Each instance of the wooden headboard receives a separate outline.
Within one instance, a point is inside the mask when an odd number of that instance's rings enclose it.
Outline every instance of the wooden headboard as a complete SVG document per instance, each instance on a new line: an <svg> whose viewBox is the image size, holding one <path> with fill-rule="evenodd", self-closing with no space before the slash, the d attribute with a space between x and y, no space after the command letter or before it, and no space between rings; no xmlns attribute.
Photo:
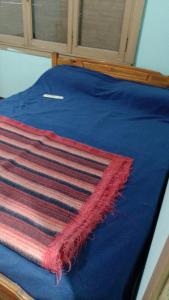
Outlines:
<svg viewBox="0 0 169 300"><path fill-rule="evenodd" d="M63 64L72 65L78 66L93 70L98 71L103 73L117 78L129 80L133 81L147 84L160 87L169 88L169 76L162 75L160 72L134 67L120 65L116 65L102 61L96 61L83 58L66 58L58 55L58 53L52 53L52 65L55 66L59 64Z"/></svg>

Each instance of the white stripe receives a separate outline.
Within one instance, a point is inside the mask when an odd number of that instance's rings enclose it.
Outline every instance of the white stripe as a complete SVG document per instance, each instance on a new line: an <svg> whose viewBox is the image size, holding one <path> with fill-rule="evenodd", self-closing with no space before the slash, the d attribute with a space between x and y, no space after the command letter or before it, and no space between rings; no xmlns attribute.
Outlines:
<svg viewBox="0 0 169 300"><path fill-rule="evenodd" d="M29 132L19 128L20 127L15 127L5 122L0 122L1 123L0 126L2 129L6 129L12 132L17 133L23 136L24 137L26 137L36 141L40 141L49 146L51 146L58 149L64 150L70 153L80 155L84 158L88 158L95 161L108 165L110 163L111 159L102 157L99 155L88 152L84 150L77 149L72 146L65 145L65 144L59 141L55 141L44 135L44 137L42 134L32 133Z"/></svg>

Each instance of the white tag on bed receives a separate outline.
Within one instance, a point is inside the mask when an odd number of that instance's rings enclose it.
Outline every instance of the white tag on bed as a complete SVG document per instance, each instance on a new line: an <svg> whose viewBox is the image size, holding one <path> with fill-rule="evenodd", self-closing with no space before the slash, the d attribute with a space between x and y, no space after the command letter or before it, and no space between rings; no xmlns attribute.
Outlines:
<svg viewBox="0 0 169 300"><path fill-rule="evenodd" d="M48 98L59 100L63 100L65 98L63 96L55 95L48 94L44 94L43 97Z"/></svg>

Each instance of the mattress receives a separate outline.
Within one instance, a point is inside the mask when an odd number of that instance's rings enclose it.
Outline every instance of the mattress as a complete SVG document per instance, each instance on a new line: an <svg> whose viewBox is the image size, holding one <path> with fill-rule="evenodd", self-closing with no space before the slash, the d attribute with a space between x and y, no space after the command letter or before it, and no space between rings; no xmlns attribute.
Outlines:
<svg viewBox="0 0 169 300"><path fill-rule="evenodd" d="M150 238L154 224L161 202L161 195L168 172L169 160L169 90L112 78L106 75L78 67L64 66L59 66L46 72L32 87L25 91L1 101L0 106L0 114L34 127L53 131L57 134L104 150L134 158L133 170L122 196L118 200L114 211L108 214L104 221L98 226L86 243L72 267L72 271L63 273L61 282L57 285L55 275L41 268L5 246L0 245L0 272L18 284L35 299L42 300L72 300L76 299L93 300L125 300L130 299L132 288L139 270L140 260L144 256L145 247ZM45 93L56 97L44 97Z"/></svg>

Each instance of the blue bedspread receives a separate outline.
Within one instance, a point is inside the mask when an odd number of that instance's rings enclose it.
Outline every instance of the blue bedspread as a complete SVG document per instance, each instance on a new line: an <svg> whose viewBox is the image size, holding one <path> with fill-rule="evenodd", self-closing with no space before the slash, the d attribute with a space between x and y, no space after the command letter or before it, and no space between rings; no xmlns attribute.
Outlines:
<svg viewBox="0 0 169 300"><path fill-rule="evenodd" d="M51 130L60 135L112 152L132 157L135 159L133 171L122 197L117 202L115 214L110 213L102 224L98 225L93 235L89 240L74 264L71 272L64 274L59 285L57 287L54 275L32 263L6 247L0 245L0 272L4 274L24 288L30 295L39 300L127 300L129 296L129 286L133 281L133 272L137 265L138 258L142 252L146 241L149 236L159 203L159 198L168 169L169 163L169 90L144 85L116 79L101 74L76 67L60 66L45 73L34 86L25 91L0 102L0 114L7 116L38 128ZM63 96L64 100L54 100L42 97L44 93L53 94Z"/></svg>

